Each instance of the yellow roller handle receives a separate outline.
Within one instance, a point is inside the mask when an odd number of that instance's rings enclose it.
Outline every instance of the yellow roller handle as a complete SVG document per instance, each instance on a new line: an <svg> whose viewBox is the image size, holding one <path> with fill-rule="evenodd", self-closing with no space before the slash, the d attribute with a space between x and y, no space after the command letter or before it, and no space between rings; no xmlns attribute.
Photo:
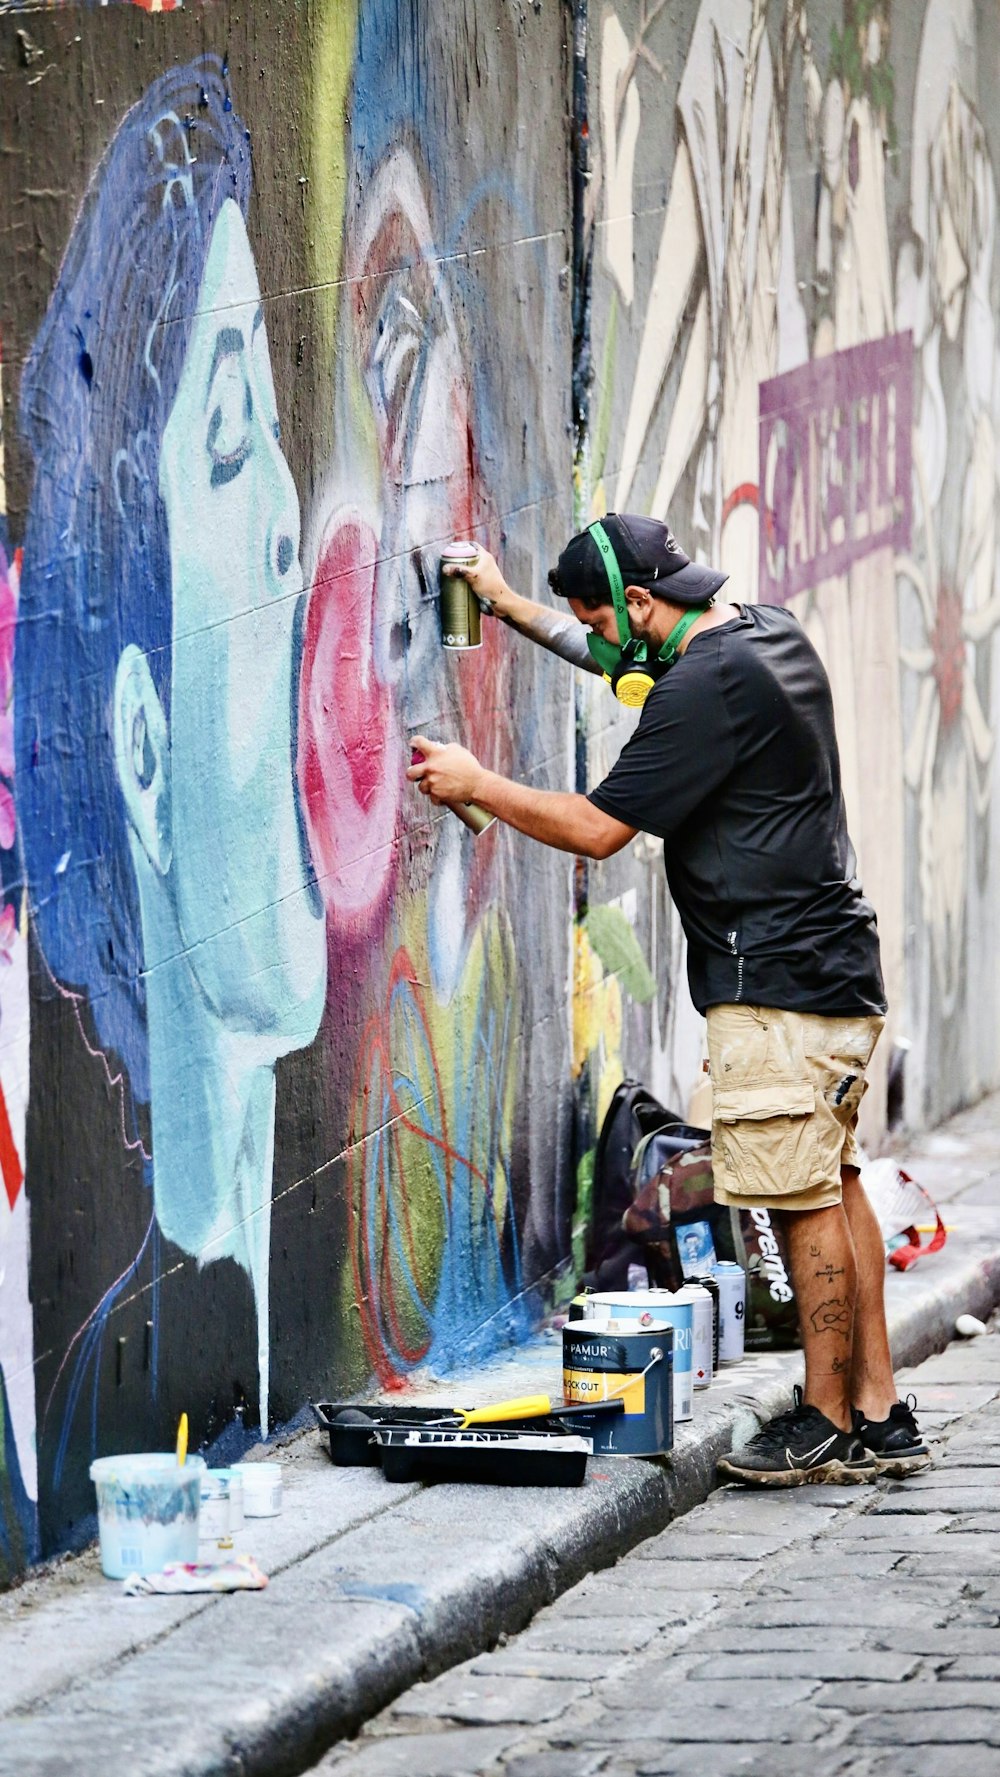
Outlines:
<svg viewBox="0 0 1000 1777"><path fill-rule="evenodd" d="M178 1466L184 1466L186 1462L188 1446L188 1417L186 1412L182 1412L179 1422L176 1446L176 1461Z"/></svg>
<svg viewBox="0 0 1000 1777"><path fill-rule="evenodd" d="M523 1419L543 1417L551 1412L551 1401L548 1395L532 1395L460 1412L461 1430L477 1424L494 1424Z"/></svg>

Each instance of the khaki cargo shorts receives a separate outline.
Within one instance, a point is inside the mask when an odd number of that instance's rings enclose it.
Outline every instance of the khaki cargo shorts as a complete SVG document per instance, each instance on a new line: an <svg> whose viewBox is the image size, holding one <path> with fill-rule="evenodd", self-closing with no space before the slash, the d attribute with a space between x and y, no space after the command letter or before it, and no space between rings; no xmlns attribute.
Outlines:
<svg viewBox="0 0 1000 1777"><path fill-rule="evenodd" d="M713 1102L712 1149L715 1202L746 1207L798 1210L825 1208L842 1201L840 1167L860 1165L855 1133L859 1106L867 1087L865 1072L885 1020L878 1016L827 1017L748 1005L728 1004L711 1007L706 1015Z"/></svg>

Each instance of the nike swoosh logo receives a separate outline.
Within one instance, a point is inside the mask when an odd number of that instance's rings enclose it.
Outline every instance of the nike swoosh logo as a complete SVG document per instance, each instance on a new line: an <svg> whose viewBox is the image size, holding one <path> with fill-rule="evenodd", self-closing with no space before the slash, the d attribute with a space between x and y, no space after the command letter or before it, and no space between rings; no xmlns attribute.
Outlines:
<svg viewBox="0 0 1000 1777"><path fill-rule="evenodd" d="M786 1459L789 1469L819 1459L826 1450L835 1443L839 1434L835 1432L833 1435L810 1451L799 1453L796 1457L786 1446Z"/></svg>

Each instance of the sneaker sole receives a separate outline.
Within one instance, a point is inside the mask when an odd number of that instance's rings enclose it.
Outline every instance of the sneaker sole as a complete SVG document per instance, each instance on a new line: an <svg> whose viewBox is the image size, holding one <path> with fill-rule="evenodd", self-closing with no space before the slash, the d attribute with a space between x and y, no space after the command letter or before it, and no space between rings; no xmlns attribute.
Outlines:
<svg viewBox="0 0 1000 1777"><path fill-rule="evenodd" d="M901 1479L925 1470L933 1465L934 1458L929 1450L925 1448L906 1454L897 1453L885 1457L876 1452L870 1452L875 1462L879 1476Z"/></svg>
<svg viewBox="0 0 1000 1777"><path fill-rule="evenodd" d="M836 1460L805 1469L765 1471L744 1470L722 1457L717 1463L717 1471L721 1476L748 1486L767 1488L786 1488L811 1484L845 1485L873 1482L876 1478L878 1470L875 1460L859 1464L849 1464Z"/></svg>

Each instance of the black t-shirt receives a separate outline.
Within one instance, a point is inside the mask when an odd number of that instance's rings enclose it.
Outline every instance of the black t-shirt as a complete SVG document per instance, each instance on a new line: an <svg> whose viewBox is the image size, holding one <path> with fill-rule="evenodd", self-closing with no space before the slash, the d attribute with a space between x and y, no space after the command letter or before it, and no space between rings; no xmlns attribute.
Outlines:
<svg viewBox="0 0 1000 1777"><path fill-rule="evenodd" d="M744 1002L825 1015L880 1014L886 1010L874 909L863 895L845 819L831 692L823 664L794 616L781 606L747 605L735 619L693 636L685 651L648 696L637 727L608 776L590 796L596 807L624 823L664 839L667 880L687 936L690 991L700 1012L714 1004Z"/></svg>

